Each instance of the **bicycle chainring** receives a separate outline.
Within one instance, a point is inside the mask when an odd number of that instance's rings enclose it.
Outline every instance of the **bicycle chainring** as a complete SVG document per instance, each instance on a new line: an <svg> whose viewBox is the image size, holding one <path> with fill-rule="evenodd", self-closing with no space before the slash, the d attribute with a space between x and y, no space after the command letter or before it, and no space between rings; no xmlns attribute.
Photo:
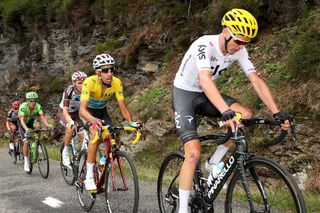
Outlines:
<svg viewBox="0 0 320 213"><path fill-rule="evenodd" d="M191 209L191 213L208 213L207 209L207 205L203 198L192 198L191 201L190 205L189 203Z"/></svg>

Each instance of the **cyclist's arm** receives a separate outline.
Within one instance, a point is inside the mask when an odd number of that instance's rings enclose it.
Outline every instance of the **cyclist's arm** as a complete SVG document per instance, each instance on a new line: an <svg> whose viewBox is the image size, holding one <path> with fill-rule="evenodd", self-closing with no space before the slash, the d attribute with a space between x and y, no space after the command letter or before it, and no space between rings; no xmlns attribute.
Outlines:
<svg viewBox="0 0 320 213"><path fill-rule="evenodd" d="M12 130L10 129L9 120L6 120L6 127L8 131Z"/></svg>
<svg viewBox="0 0 320 213"><path fill-rule="evenodd" d="M201 87L205 94L213 105L222 113L230 109L229 107L222 97L220 92L219 92L218 88L215 83L211 78L212 74L210 70L200 70L198 74L200 87Z"/></svg>
<svg viewBox="0 0 320 213"><path fill-rule="evenodd" d="M91 123L95 121L96 119L97 118L93 117L87 109L89 105L89 100L85 100L81 99L80 102L80 108L79 113L82 118L88 122L92 122Z"/></svg>
<svg viewBox="0 0 320 213"><path fill-rule="evenodd" d="M46 119L44 114L40 114L40 117L42 122L45 126L49 126L48 125L47 119Z"/></svg>
<svg viewBox="0 0 320 213"><path fill-rule="evenodd" d="M118 100L118 103L123 117L129 122L133 121L132 120L132 116L126 104L124 99L120 100Z"/></svg>
<svg viewBox="0 0 320 213"><path fill-rule="evenodd" d="M24 115L20 115L19 117L21 126L22 126L24 130L28 129L28 128L24 120Z"/></svg>
<svg viewBox="0 0 320 213"><path fill-rule="evenodd" d="M279 109L272 94L270 89L267 85L264 80L260 78L256 72L253 72L248 75L247 76L253 86L254 89L258 95L261 100L263 101L273 114L279 112Z"/></svg>

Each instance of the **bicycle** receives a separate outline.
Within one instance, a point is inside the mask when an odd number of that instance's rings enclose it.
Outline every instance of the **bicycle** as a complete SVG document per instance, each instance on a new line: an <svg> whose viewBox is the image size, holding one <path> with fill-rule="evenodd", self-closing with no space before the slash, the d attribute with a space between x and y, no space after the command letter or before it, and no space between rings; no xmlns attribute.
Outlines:
<svg viewBox="0 0 320 213"><path fill-rule="evenodd" d="M9 143L12 143L14 148L13 149L9 149L9 155L11 156L13 164L16 164L18 158L22 163L24 159L23 154L21 151L22 147L22 140L20 139L18 131L14 132L11 132L10 134Z"/></svg>
<svg viewBox="0 0 320 213"><path fill-rule="evenodd" d="M26 138L28 138L29 144L29 165L30 171L26 173L31 174L33 169L33 164L37 163L40 174L46 180L49 174L49 158L46 146L44 144L42 139L41 141L41 133L44 132L49 131L51 130L41 129L32 129L28 134L30 135Z"/></svg>
<svg viewBox="0 0 320 213"><path fill-rule="evenodd" d="M246 210L244 212L296 212L303 213L307 212L305 203L303 197L299 188L292 176L283 166L273 160L266 157L260 157L248 152L244 135L243 130L237 127L234 135L229 128L228 134L212 134L199 137L201 142L210 140L217 145L222 144L230 139L235 142L236 148L225 162L225 166L217 178L207 178L202 174L200 161L196 167L190 199L189 206L192 212L203 213L214 212L214 202L220 192L225 194L224 212L240 212L239 207ZM180 150L171 153L167 155L162 163L158 177L157 188L157 193L159 206L161 213L174 212L178 211L179 197L179 192L178 187L180 168L184 159L184 152ZM241 120L242 125L247 127L257 124L264 124L280 126L281 122L262 118L252 118L254 119ZM283 130L280 135L272 141L272 145L282 142L287 133ZM294 119L291 120L293 142L296 140ZM226 191L222 189L230 176L231 178L227 185Z"/></svg>
<svg viewBox="0 0 320 213"><path fill-rule="evenodd" d="M71 168L68 167L63 164L63 159L62 154L65 144L63 143L61 144L60 151L60 167L62 175L64 179L69 186L73 185L76 179L77 175L77 166L78 168L77 161L78 153L82 150L87 150L88 145L89 141L89 135L87 131L82 127L75 125L73 136L69 145L71 152L69 152L70 164ZM79 133L83 133L83 140L81 144L81 149L80 146L77 146L77 140L79 143Z"/></svg>
<svg viewBox="0 0 320 213"><path fill-rule="evenodd" d="M126 212L131 211L135 213L138 211L139 197L139 189L137 173L132 160L126 153L120 150L120 147L125 144L121 142L119 132L123 130L130 132L135 132L135 137L132 144L137 144L143 134L143 130L142 127L137 128L129 127L116 127L102 126L92 141L97 141L100 137L107 145L107 149L106 162L100 170L97 162L94 168L94 176L97 187L97 192L90 192L85 189L84 182L86 176L86 172L87 150L83 150L79 153L78 160L78 172L76 184L77 195L82 208L86 211L90 211L92 208L95 202L96 195L104 192L106 200L107 210L110 213L114 211L121 212ZM127 205L131 204L133 207L124 206L123 203Z"/></svg>

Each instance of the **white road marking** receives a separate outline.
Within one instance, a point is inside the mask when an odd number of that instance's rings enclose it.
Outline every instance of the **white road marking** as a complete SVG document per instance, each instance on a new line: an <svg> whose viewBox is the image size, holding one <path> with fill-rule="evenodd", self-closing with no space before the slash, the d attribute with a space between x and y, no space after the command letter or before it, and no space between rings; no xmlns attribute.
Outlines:
<svg viewBox="0 0 320 213"><path fill-rule="evenodd" d="M50 197L46 197L45 200L42 201L43 203L53 208L58 208L62 206L63 204L63 202L57 199Z"/></svg>

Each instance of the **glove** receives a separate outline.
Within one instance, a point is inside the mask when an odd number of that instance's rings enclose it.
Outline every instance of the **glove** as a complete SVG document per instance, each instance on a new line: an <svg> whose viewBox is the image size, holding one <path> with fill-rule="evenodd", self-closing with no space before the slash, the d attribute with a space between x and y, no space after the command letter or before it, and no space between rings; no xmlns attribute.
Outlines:
<svg viewBox="0 0 320 213"><path fill-rule="evenodd" d="M76 125L75 124L75 122L70 118L68 121L68 123L72 126Z"/></svg>
<svg viewBox="0 0 320 213"><path fill-rule="evenodd" d="M28 132L25 132L24 134L24 138L28 138L29 136Z"/></svg>
<svg viewBox="0 0 320 213"><path fill-rule="evenodd" d="M285 120L288 120L289 117L288 116L286 113L280 111L280 112L274 114L273 116L275 120L278 120L284 123Z"/></svg>
<svg viewBox="0 0 320 213"><path fill-rule="evenodd" d="M93 122L92 121L91 127L92 125L93 129L98 129L101 125L101 120L97 119Z"/></svg>
<svg viewBox="0 0 320 213"><path fill-rule="evenodd" d="M141 126L140 122L138 121L130 121L129 124L130 127L132 127L136 128Z"/></svg>
<svg viewBox="0 0 320 213"><path fill-rule="evenodd" d="M48 124L46 128L48 129L46 130L50 130L54 127L50 124Z"/></svg>
<svg viewBox="0 0 320 213"><path fill-rule="evenodd" d="M230 110L226 110L226 111L222 113L222 118L221 116L222 121L226 122L227 121L233 119L236 115L234 111L233 113L233 111L229 109Z"/></svg>
<svg viewBox="0 0 320 213"><path fill-rule="evenodd" d="M31 130L28 128L26 128L25 131L25 133L29 133Z"/></svg>

